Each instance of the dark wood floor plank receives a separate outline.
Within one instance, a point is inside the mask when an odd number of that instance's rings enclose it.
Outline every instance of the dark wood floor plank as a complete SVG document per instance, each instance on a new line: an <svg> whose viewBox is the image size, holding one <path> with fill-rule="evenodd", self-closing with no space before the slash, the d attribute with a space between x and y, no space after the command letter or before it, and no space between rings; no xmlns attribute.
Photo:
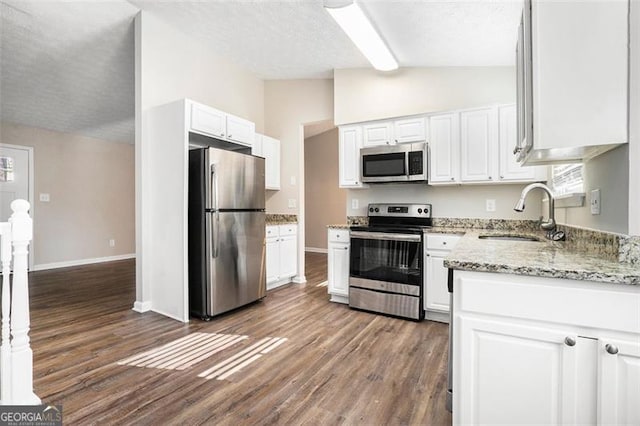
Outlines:
<svg viewBox="0 0 640 426"><path fill-rule="evenodd" d="M346 306L328 302L327 289L316 285L326 280L326 254L308 253L307 258L307 284L291 284L269 292L264 300L207 322L197 320L183 324L151 312L140 314L131 310L135 294L135 265L133 260L30 273L31 333L34 362L35 391L44 401L63 405L65 424L213 424L218 425L273 424L317 425L344 424L416 424L450 425L451 417L444 407L446 391L447 325L426 321L418 323L352 310ZM221 351L182 371L118 365L118 361L171 342L195 332L246 335L250 337ZM198 378L198 374L266 337L288 338L285 343L224 380Z"/></svg>

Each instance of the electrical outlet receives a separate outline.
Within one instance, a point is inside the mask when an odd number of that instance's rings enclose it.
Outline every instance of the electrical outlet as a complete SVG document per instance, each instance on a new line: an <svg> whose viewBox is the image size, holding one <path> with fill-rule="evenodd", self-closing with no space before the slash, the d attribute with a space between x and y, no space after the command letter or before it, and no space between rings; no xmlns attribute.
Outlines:
<svg viewBox="0 0 640 426"><path fill-rule="evenodd" d="M294 199L288 199L288 207L291 208L296 208L296 200Z"/></svg>
<svg viewBox="0 0 640 426"><path fill-rule="evenodd" d="M39 196L39 200L42 202L50 202L50 194L46 193L40 193Z"/></svg>
<svg viewBox="0 0 640 426"><path fill-rule="evenodd" d="M291 176L290 179L290 184L293 186L295 186L297 181L296 176Z"/></svg>
<svg viewBox="0 0 640 426"><path fill-rule="evenodd" d="M359 200L357 199L352 199L352 204L351 206L353 210L359 209Z"/></svg>
<svg viewBox="0 0 640 426"><path fill-rule="evenodd" d="M489 212L495 212L496 210L496 200L494 199L486 199L486 211Z"/></svg>
<svg viewBox="0 0 640 426"><path fill-rule="evenodd" d="M115 239L110 239L109 242L109 247L115 247L116 242Z"/></svg>
<svg viewBox="0 0 640 426"><path fill-rule="evenodd" d="M599 215L601 211L601 198L600 189L596 189L591 191L590 196L590 206L591 214L594 215Z"/></svg>

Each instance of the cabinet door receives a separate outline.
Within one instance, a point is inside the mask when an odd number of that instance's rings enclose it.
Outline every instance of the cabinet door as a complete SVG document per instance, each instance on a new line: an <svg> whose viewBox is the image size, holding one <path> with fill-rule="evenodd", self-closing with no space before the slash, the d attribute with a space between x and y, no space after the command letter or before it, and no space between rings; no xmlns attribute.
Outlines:
<svg viewBox="0 0 640 426"><path fill-rule="evenodd" d="M279 190L281 182L280 171L280 141L276 139L266 136L262 137L262 150L265 161L265 181L266 189L273 190Z"/></svg>
<svg viewBox="0 0 640 426"><path fill-rule="evenodd" d="M280 262L279 237L274 237L272 238L266 238L266 280L267 284L269 284L278 281L280 276Z"/></svg>
<svg viewBox="0 0 640 426"><path fill-rule="evenodd" d="M486 108L472 111L465 111L460 114L460 130L461 134L460 138L461 150L461 180L466 182L491 181L495 177L493 172L494 168L494 158L497 154L496 150L497 146L497 112L495 108Z"/></svg>
<svg viewBox="0 0 640 426"><path fill-rule="evenodd" d="M340 127L339 132L339 187L361 187L360 176L360 150L362 142L362 129L358 126L351 126L347 127Z"/></svg>
<svg viewBox="0 0 640 426"><path fill-rule="evenodd" d="M600 370L598 397L598 424L622 425L620 424L635 425L640 424L640 340L626 341L610 339L600 339L598 347Z"/></svg>
<svg viewBox="0 0 640 426"><path fill-rule="evenodd" d="M536 176L537 167L521 167L513 153L513 148L517 145L518 129L517 111L515 105L504 106L499 108L499 166L500 180L505 181L519 180L528 181L535 180Z"/></svg>
<svg viewBox="0 0 640 426"><path fill-rule="evenodd" d="M264 159L262 139L263 141L263 135L256 133L254 139L251 149L251 154L255 156L263 157Z"/></svg>
<svg viewBox="0 0 640 426"><path fill-rule="evenodd" d="M458 113L445 114L432 116L429 119L429 136L430 158L430 182L457 182L459 179L459 136Z"/></svg>
<svg viewBox="0 0 640 426"><path fill-rule="evenodd" d="M226 119L227 133L227 139L244 145L251 146L254 140L255 134L255 124L247 120L237 117L228 114Z"/></svg>
<svg viewBox="0 0 640 426"><path fill-rule="evenodd" d="M421 142L426 140L425 117L420 117L418 118L414 118L394 121L393 133L395 143L400 143Z"/></svg>
<svg viewBox="0 0 640 426"><path fill-rule="evenodd" d="M541 425L562 424L575 424L580 405L577 396L579 382L580 352L584 349L592 349L592 345L583 345L579 342L573 346L565 345L565 338L578 339L572 332L544 326L526 326L510 322L502 318L487 320L459 315L454 318L454 342L455 352L453 378L454 413L458 415L457 424L537 424Z"/></svg>
<svg viewBox="0 0 640 426"><path fill-rule="evenodd" d="M192 131L224 139L226 131L226 117L225 113L206 106L195 103L191 105L191 113L190 126Z"/></svg>
<svg viewBox="0 0 640 426"><path fill-rule="evenodd" d="M442 253L432 252L427 254L426 266L425 299L424 309L445 312L449 312L448 274L448 270L444 265L445 252Z"/></svg>
<svg viewBox="0 0 640 426"><path fill-rule="evenodd" d="M393 127L391 122L382 122L380 123L376 123L363 125L363 147L369 147L383 145L388 145L393 143L392 135Z"/></svg>
<svg viewBox="0 0 640 426"><path fill-rule="evenodd" d="M337 295L348 296L349 264L349 244L341 243L330 243L328 249L328 293Z"/></svg>
<svg viewBox="0 0 640 426"><path fill-rule="evenodd" d="M284 237L280 237L280 278L291 277L295 276L297 272L297 235L289 235Z"/></svg>

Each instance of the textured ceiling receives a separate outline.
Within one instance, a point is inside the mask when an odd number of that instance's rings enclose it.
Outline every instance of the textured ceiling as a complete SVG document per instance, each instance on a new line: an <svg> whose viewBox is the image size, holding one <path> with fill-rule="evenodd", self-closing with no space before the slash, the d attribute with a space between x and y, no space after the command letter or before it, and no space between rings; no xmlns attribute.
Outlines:
<svg viewBox="0 0 640 426"><path fill-rule="evenodd" d="M140 0L80 0L74 1L36 0L0 0L1 28L0 51L0 111L2 119L33 126L77 133L109 140L134 142L134 46L133 19L138 10L143 9L201 41L215 53L245 67L263 79L330 78L335 68L369 67L368 63L325 11L320 0L236 0L162 1ZM388 0L361 0L360 4L381 32L402 67L441 66L488 66L513 64L516 32L521 2L513 0L426 0L418 1Z"/></svg>

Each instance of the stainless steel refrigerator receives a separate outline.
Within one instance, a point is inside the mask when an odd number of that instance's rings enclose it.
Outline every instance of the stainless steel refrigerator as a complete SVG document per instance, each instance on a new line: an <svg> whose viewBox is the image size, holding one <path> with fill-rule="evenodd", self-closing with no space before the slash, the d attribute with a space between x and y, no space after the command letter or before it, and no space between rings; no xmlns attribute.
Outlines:
<svg viewBox="0 0 640 426"><path fill-rule="evenodd" d="M210 147L190 150L189 155L189 212L188 216L189 302L191 315L206 319L263 298L266 292L265 249L265 168L264 158Z"/></svg>

